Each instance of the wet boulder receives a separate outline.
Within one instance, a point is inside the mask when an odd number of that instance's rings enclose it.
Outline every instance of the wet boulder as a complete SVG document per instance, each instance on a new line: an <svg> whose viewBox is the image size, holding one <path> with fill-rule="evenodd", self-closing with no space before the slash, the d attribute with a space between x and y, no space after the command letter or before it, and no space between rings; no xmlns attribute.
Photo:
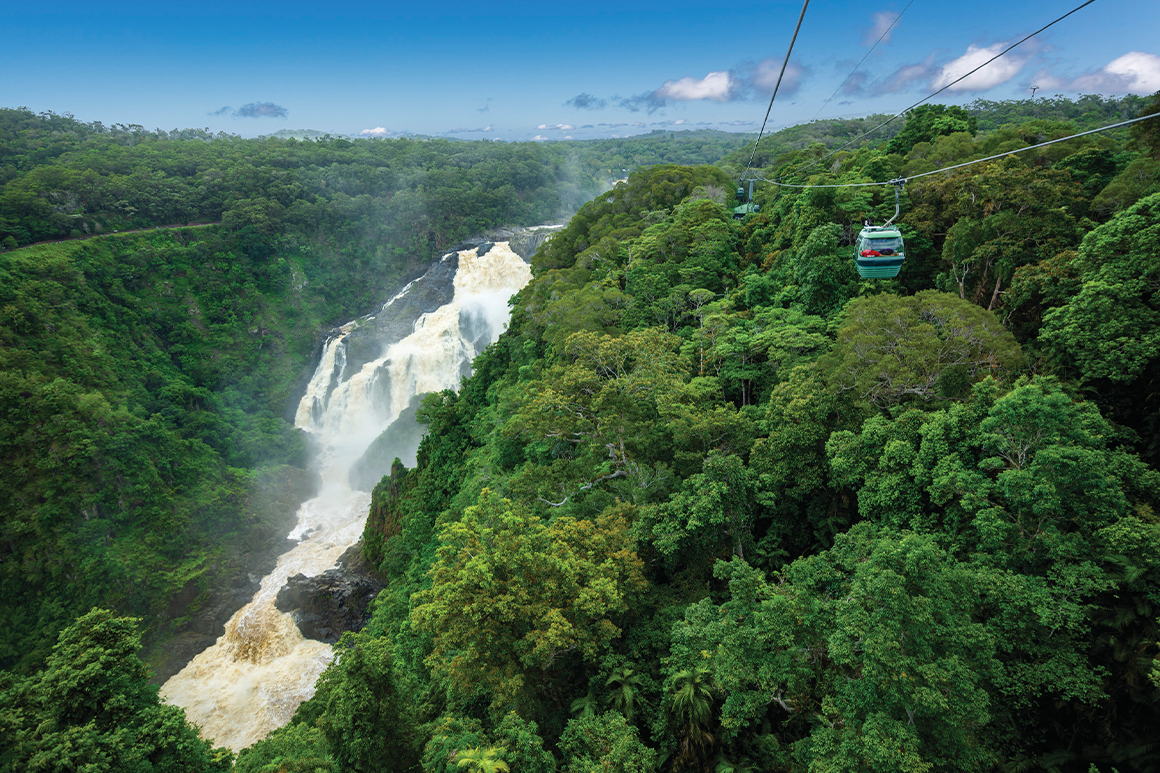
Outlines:
<svg viewBox="0 0 1160 773"><path fill-rule="evenodd" d="M371 602L386 585L385 579L362 558L361 541L347 550L340 559L337 567L314 577L307 577L301 574L291 577L279 591L274 604L280 611L291 614L303 636L330 644L336 643L344 631L360 631L371 617Z"/></svg>

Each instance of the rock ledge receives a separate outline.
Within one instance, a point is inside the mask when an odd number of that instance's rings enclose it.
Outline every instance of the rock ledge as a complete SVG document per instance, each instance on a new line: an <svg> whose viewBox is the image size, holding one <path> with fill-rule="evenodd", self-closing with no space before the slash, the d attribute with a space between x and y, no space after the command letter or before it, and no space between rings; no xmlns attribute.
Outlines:
<svg viewBox="0 0 1160 773"><path fill-rule="evenodd" d="M336 643L344 631L359 632L371 617L371 602L386 585L384 578L362 558L361 542L348 549L342 556L337 567L314 577L307 577L301 574L291 577L279 591L274 604L279 610L292 615L301 632L305 637L331 644Z"/></svg>

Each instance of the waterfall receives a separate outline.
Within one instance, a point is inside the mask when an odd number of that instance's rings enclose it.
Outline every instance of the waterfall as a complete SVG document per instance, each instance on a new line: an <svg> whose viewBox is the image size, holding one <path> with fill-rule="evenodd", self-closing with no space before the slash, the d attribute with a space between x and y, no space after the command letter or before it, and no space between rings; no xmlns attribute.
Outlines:
<svg viewBox="0 0 1160 773"><path fill-rule="evenodd" d="M416 395L458 387L460 376L469 372L471 359L499 336L509 319L508 299L530 280L530 267L504 241L490 247L460 251L457 256L451 301L417 317L409 335L393 341L385 338L380 356L358 365L349 351L353 336L390 327L383 322L420 289L413 282L372 315L340 327L329 340L296 414L296 426L310 432L318 442L323 485L317 496L301 505L291 537L299 543L280 557L274 570L264 578L253 599L227 622L223 636L164 684L160 694L169 702L182 707L204 736L236 751L255 743L290 720L300 703L312 696L317 679L332 658L330 645L304 638L291 618L273 605L279 589L295 574L314 576L334 567L344 551L359 540L369 510L370 494L350 489L348 472L370 444L394 421Z"/></svg>

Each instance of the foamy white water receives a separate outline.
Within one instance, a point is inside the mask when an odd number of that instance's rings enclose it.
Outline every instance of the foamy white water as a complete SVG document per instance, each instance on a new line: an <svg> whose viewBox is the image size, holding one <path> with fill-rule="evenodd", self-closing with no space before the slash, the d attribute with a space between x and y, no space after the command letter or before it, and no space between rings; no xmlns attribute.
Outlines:
<svg viewBox="0 0 1160 773"><path fill-rule="evenodd" d="M320 443L323 486L318 496L301 505L291 538L300 542L280 558L274 571L265 577L253 599L230 619L221 638L162 686L161 696L182 708L205 737L236 751L253 744L290 720L300 703L313 696L316 680L332 658L331 646L302 637L291 617L273 606L278 590L295 574L314 576L334 567L342 553L359 540L368 512L371 495L349 489L348 472L370 444L405 409L414 395L458 387L459 379L479 349L497 339L509 319L508 299L531 279L529 266L502 241L481 257L474 249L460 252L452 302L419 318L411 335L387 347L381 356L352 374L346 374L346 338L360 323L352 322L329 342L297 411L296 426L312 433ZM406 294L407 287L384 307Z"/></svg>

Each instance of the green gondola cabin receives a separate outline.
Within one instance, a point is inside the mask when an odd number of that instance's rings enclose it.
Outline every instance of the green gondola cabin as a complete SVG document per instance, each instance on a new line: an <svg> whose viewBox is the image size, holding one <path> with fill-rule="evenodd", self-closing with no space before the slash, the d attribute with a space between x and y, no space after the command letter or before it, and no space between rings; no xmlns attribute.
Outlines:
<svg viewBox="0 0 1160 773"><path fill-rule="evenodd" d="M746 198L746 193L744 188L739 186L736 193L736 198L740 202L739 206L733 208L733 218L736 220L741 220L747 215L756 213L760 211L760 206L755 203L753 199L753 182L751 179L749 194Z"/></svg>
<svg viewBox="0 0 1160 773"><path fill-rule="evenodd" d="M756 213L760 211L760 206L750 201L733 208L733 218L736 220L741 220L747 215Z"/></svg>
<svg viewBox="0 0 1160 773"><path fill-rule="evenodd" d="M856 241L854 258L859 275L863 278L891 278L897 276L905 258L905 247L901 232L896 226L868 226L862 229Z"/></svg>

